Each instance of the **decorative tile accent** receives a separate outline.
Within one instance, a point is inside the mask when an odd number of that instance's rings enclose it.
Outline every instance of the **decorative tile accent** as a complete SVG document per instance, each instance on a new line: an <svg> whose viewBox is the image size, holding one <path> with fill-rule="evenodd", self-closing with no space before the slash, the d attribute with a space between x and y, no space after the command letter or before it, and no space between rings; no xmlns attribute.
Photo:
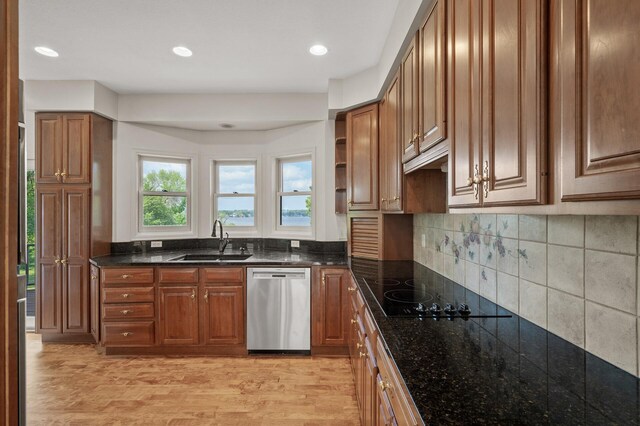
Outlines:
<svg viewBox="0 0 640 426"><path fill-rule="evenodd" d="M497 270L503 272L517 276L519 268L519 263L518 240L497 237L496 240L496 250L498 254L497 263Z"/></svg>
<svg viewBox="0 0 640 426"><path fill-rule="evenodd" d="M638 349L637 332L637 320L635 316L623 313L616 310L587 301L585 310L586 350L606 360L632 374L637 375L637 353Z"/></svg>
<svg viewBox="0 0 640 426"><path fill-rule="evenodd" d="M498 301L497 300L497 274L496 270L489 268L481 267L480 272L480 280L479 291L480 295L494 302Z"/></svg>
<svg viewBox="0 0 640 426"><path fill-rule="evenodd" d="M636 257L627 255L586 250L585 257L585 295L587 299L636 315Z"/></svg>
<svg viewBox="0 0 640 426"><path fill-rule="evenodd" d="M496 231L497 235L507 238L511 238L518 239L518 215L502 215L498 214L497 217L497 224Z"/></svg>
<svg viewBox="0 0 640 426"><path fill-rule="evenodd" d="M545 328L547 327L547 288L543 286L521 279L519 282L519 315Z"/></svg>
<svg viewBox="0 0 640 426"><path fill-rule="evenodd" d="M498 271L497 276L497 303L509 310L517 314L518 313L519 293L518 278Z"/></svg>
<svg viewBox="0 0 640 426"><path fill-rule="evenodd" d="M580 297L573 296L550 288L548 290L548 330L557 335L584 349L584 330L585 322L584 299Z"/></svg>
<svg viewBox="0 0 640 426"><path fill-rule="evenodd" d="M547 247L548 253L548 286L570 293L577 296L584 297L584 250L582 249L562 246L558 246L549 244Z"/></svg>
<svg viewBox="0 0 640 426"><path fill-rule="evenodd" d="M585 220L584 216L555 215L553 216L548 216L548 242L554 244L578 247L584 247L584 227Z"/></svg>
<svg viewBox="0 0 640 426"><path fill-rule="evenodd" d="M542 242L546 242L547 232L547 216L539 215L519 215L519 239L522 240Z"/></svg>
<svg viewBox="0 0 640 426"><path fill-rule="evenodd" d="M637 254L637 248L638 216L588 216L586 220L585 247L592 249L631 254Z"/></svg>
<svg viewBox="0 0 640 426"><path fill-rule="evenodd" d="M526 241L520 241L518 253L519 253L519 276L522 278L535 283L546 285L547 262L546 253L546 244Z"/></svg>
<svg viewBox="0 0 640 426"><path fill-rule="evenodd" d="M464 286L466 273L465 270L465 266L466 262L461 260L454 262L453 271L453 280L458 283Z"/></svg>

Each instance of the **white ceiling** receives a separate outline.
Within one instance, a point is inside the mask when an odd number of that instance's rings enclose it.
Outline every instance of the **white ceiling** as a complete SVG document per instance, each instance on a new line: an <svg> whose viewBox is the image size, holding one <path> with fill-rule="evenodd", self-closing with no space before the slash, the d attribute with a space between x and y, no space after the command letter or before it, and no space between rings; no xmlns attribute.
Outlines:
<svg viewBox="0 0 640 426"><path fill-rule="evenodd" d="M20 0L20 74L22 79L49 80L96 80L119 93L275 93L326 92L329 78L343 78L373 66L379 61L399 0ZM59 58L42 57L32 49L40 44L59 51ZM326 45L330 52L322 58L307 53L310 46L318 43ZM194 53L191 58L180 58L170 51L176 45L188 46Z"/></svg>
<svg viewBox="0 0 640 426"><path fill-rule="evenodd" d="M223 128L220 121L193 121L163 120L161 121L136 121L136 123L143 124L176 128L181 129L204 131L260 131L273 130L305 123L304 121L295 120L283 121L268 120L262 121L257 120L238 122L240 121L225 121L224 124L231 124L233 128Z"/></svg>

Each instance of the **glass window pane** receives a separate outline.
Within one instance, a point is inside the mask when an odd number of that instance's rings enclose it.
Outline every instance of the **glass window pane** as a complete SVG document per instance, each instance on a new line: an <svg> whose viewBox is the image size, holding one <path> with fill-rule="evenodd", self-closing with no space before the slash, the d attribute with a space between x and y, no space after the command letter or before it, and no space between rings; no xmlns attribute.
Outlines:
<svg viewBox="0 0 640 426"><path fill-rule="evenodd" d="M311 226L311 196L305 195L297 195L293 196L281 196L281 209L280 226Z"/></svg>
<svg viewBox="0 0 640 426"><path fill-rule="evenodd" d="M217 208L218 206L217 217L225 226L255 226L254 197L218 197Z"/></svg>
<svg viewBox="0 0 640 426"><path fill-rule="evenodd" d="M187 188L187 163L177 163L165 162L158 160L143 160L142 168L143 176L143 190L146 191L186 192Z"/></svg>
<svg viewBox="0 0 640 426"><path fill-rule="evenodd" d="M143 196L143 220L144 226L187 226L187 198L183 196L147 196Z"/></svg>
<svg viewBox="0 0 640 426"><path fill-rule="evenodd" d="M282 192L307 191L311 191L312 181L312 164L311 160L304 160L306 161L286 162L281 163L282 188Z"/></svg>
<svg viewBox="0 0 640 426"><path fill-rule="evenodd" d="M218 166L218 193L238 193L251 194L255 193L255 165L226 165L222 164Z"/></svg>

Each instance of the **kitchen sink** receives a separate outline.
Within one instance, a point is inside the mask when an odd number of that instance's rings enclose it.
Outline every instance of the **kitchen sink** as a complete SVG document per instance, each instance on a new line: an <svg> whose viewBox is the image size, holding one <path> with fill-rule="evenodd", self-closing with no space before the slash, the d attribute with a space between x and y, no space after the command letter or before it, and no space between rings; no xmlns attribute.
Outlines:
<svg viewBox="0 0 640 426"><path fill-rule="evenodd" d="M199 262L211 262L226 261L241 260L245 260L251 257L251 254L187 254L170 259L170 261Z"/></svg>

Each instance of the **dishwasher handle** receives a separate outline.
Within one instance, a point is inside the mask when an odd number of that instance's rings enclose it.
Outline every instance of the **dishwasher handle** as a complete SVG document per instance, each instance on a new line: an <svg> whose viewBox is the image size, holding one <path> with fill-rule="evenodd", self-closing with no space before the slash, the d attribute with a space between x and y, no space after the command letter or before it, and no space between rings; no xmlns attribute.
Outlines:
<svg viewBox="0 0 640 426"><path fill-rule="evenodd" d="M251 274L251 278L255 280L265 280L282 279L286 280L297 279L305 279L307 275L305 270L296 269L298 270L279 270L275 271L263 270L254 270Z"/></svg>

